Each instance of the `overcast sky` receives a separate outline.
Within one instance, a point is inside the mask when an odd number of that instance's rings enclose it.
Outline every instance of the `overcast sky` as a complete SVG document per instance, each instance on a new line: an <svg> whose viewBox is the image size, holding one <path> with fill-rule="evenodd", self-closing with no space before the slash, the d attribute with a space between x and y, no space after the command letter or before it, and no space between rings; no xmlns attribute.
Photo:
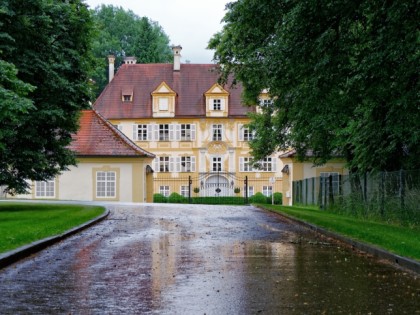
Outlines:
<svg viewBox="0 0 420 315"><path fill-rule="evenodd" d="M137 15L141 17L145 16L158 23L169 37L171 45L181 45L183 48L181 62L188 60L192 63L212 63L213 55L213 51L206 49L209 39L216 33L222 29L221 21L225 13L225 4L234 0L129 0L85 0L85 3L92 9L101 4L109 5L111 4L118 7L122 7L127 10L131 10Z"/></svg>

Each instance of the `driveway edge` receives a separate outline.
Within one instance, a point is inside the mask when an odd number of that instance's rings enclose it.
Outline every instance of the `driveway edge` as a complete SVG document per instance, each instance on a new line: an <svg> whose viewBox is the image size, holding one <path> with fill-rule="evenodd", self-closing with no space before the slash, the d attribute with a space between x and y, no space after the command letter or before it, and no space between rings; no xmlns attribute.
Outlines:
<svg viewBox="0 0 420 315"><path fill-rule="evenodd" d="M257 207L271 212L279 215L291 221L309 229L313 231L324 235L342 242L348 245L353 249L356 249L369 254L377 258L385 260L395 266L401 267L414 272L420 275L420 263L412 259L394 254L385 250L369 244L354 240L349 237L341 235L304 221L295 218L283 213L279 212L260 206Z"/></svg>
<svg viewBox="0 0 420 315"><path fill-rule="evenodd" d="M33 242L27 245L25 245L11 251L5 252L7 253L0 254L0 269L10 265L18 261L44 249L60 241L89 227L102 221L109 215L110 211L109 209L105 208L106 211L101 215L91 220L73 228L63 233Z"/></svg>

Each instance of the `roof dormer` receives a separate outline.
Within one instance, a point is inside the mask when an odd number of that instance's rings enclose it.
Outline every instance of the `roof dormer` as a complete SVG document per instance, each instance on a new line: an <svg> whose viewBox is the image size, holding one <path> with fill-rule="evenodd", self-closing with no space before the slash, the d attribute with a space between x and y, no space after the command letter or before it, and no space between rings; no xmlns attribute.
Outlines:
<svg viewBox="0 0 420 315"><path fill-rule="evenodd" d="M263 89L260 94L259 97L259 104L257 104L257 110L256 108L257 113L261 113L263 107L268 107L273 105L273 100L269 94L269 92L267 89Z"/></svg>
<svg viewBox="0 0 420 315"><path fill-rule="evenodd" d="M229 93L221 86L217 82L205 93L206 103L206 117L228 117L228 105Z"/></svg>
<svg viewBox="0 0 420 315"><path fill-rule="evenodd" d="M152 95L153 113L153 117L175 117L175 100L176 94L164 81L150 94Z"/></svg>

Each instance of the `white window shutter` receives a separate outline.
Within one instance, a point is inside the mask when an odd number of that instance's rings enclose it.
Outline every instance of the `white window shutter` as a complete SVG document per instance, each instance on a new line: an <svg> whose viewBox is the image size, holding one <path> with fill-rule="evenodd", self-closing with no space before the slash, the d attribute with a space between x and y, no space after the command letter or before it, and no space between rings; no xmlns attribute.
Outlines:
<svg viewBox="0 0 420 315"><path fill-rule="evenodd" d="M189 125L191 126L191 140L194 141L195 141L196 135L196 125L194 124Z"/></svg>
<svg viewBox="0 0 420 315"><path fill-rule="evenodd" d="M159 157L156 157L154 160L154 170L155 172L159 172Z"/></svg>
<svg viewBox="0 0 420 315"><path fill-rule="evenodd" d="M175 124L169 124L169 139L170 141L174 141L175 139L174 128L175 130Z"/></svg>
<svg viewBox="0 0 420 315"><path fill-rule="evenodd" d="M151 140L158 141L159 139L159 125L157 124L153 124L153 139Z"/></svg>
<svg viewBox="0 0 420 315"><path fill-rule="evenodd" d="M179 157L175 157L175 170L173 171L178 172L182 171L181 170L181 158Z"/></svg>
<svg viewBox="0 0 420 315"><path fill-rule="evenodd" d="M196 168L195 164L196 166L195 156L192 156L190 157L191 161L191 172L195 172L195 166Z"/></svg>
<svg viewBox="0 0 420 315"><path fill-rule="evenodd" d="M223 98L222 97L220 101L221 105L221 109L220 107L221 110L225 110L225 99Z"/></svg>
<svg viewBox="0 0 420 315"><path fill-rule="evenodd" d="M225 140L224 133L224 125L221 125L221 141L224 141Z"/></svg>
<svg viewBox="0 0 420 315"><path fill-rule="evenodd" d="M180 141L181 139L181 125L179 124L174 124L175 128L175 136L174 140L176 141Z"/></svg>
<svg viewBox="0 0 420 315"><path fill-rule="evenodd" d="M148 141L152 141L153 139L153 125L151 124L147 124L147 139Z"/></svg>
<svg viewBox="0 0 420 315"><path fill-rule="evenodd" d="M244 158L242 157L239 158L240 164L240 172L243 172L244 170Z"/></svg>
<svg viewBox="0 0 420 315"><path fill-rule="evenodd" d="M276 172L276 168L277 164L276 161L277 163L277 159L273 158L271 158L272 164L272 171L275 172Z"/></svg>
<svg viewBox="0 0 420 315"><path fill-rule="evenodd" d="M174 157L169 157L169 172L174 172Z"/></svg>
<svg viewBox="0 0 420 315"><path fill-rule="evenodd" d="M243 141L244 139L244 132L243 128L244 126L243 124L239 124L238 127L238 136L240 141Z"/></svg>
<svg viewBox="0 0 420 315"><path fill-rule="evenodd" d="M133 124L133 136L132 138L135 142L138 138L138 126L137 124Z"/></svg>

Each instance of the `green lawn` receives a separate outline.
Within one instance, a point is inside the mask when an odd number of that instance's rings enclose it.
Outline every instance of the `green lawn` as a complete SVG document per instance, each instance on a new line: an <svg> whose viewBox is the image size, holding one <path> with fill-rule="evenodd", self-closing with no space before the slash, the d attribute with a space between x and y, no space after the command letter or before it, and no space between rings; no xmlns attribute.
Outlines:
<svg viewBox="0 0 420 315"><path fill-rule="evenodd" d="M12 202L0 202L0 253L8 251L41 239L60 234L72 228L90 220L105 212L105 208L97 206L71 205L55 204L36 204Z"/></svg>
<svg viewBox="0 0 420 315"><path fill-rule="evenodd" d="M412 258L420 261L420 227L410 227L394 225L381 222L377 222L365 220L359 218L351 217L320 210L307 208L265 205L257 205L276 212L283 213L298 219L315 225L362 242L374 245L401 256Z"/></svg>

